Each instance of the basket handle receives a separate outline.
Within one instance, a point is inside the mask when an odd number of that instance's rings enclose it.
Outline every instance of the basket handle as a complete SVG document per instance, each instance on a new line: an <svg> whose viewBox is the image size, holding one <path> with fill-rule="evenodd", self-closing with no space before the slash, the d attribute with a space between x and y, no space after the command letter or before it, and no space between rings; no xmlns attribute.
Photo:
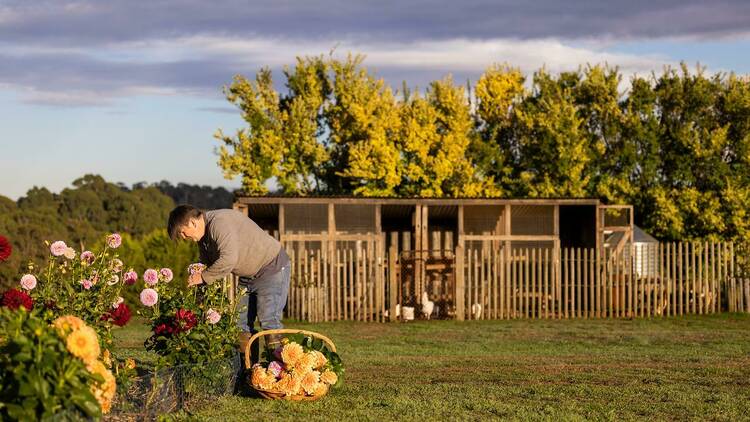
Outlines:
<svg viewBox="0 0 750 422"><path fill-rule="evenodd" d="M296 334L300 333L312 337L316 337L324 342L332 352L336 352L335 344L327 337L321 334L307 330L295 329L271 329L260 331L253 335L247 343L244 350L245 358L245 367L249 369L252 365L251 358L251 347L254 342L264 336L276 334Z"/></svg>

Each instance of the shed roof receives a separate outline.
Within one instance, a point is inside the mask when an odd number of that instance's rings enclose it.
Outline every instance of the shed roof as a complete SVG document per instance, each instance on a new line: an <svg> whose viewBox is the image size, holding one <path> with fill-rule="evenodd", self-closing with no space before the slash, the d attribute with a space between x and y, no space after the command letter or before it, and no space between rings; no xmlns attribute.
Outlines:
<svg viewBox="0 0 750 422"><path fill-rule="evenodd" d="M638 226L634 224L633 229L633 241L636 243L658 243L658 240L653 237Z"/></svg>
<svg viewBox="0 0 750 422"><path fill-rule="evenodd" d="M470 198L466 197L450 198L430 198L416 197L404 198L382 197L335 196L313 195L309 196L283 195L274 194L258 196L235 194L235 202L241 204L266 204L317 203L383 204L402 205L412 204L433 205L497 205L501 204L532 205L599 205L601 201L597 198Z"/></svg>

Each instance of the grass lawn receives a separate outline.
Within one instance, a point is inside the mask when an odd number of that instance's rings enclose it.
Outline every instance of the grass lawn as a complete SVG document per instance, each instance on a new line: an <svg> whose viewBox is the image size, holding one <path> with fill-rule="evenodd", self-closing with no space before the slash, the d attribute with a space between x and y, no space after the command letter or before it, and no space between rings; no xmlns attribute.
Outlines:
<svg viewBox="0 0 750 422"><path fill-rule="evenodd" d="M646 320L551 320L475 321L470 322L438 321L391 324L341 322L314 324L286 321L287 327L319 331L334 339L346 366L345 385L322 400L303 403L266 400L236 396L221 398L211 405L178 419L215 420L405 420L507 419L530 420L627 420L631 419L670 420L750 420L750 315L724 314L717 316L699 316ZM121 352L138 354L147 333L132 323L129 328L116 333Z"/></svg>

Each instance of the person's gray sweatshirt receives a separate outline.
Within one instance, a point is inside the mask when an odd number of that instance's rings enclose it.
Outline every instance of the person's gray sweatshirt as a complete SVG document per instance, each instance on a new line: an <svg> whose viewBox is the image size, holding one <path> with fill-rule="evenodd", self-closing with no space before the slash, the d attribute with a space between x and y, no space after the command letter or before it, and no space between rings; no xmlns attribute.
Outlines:
<svg viewBox="0 0 750 422"><path fill-rule="evenodd" d="M205 235L198 241L201 262L208 266L202 273L203 281L209 284L232 273L238 277L256 278L266 274L275 273L283 266L289 264L289 258L278 241L264 231L251 219L239 211L227 209L221 209L205 212L204 217L206 225Z"/></svg>

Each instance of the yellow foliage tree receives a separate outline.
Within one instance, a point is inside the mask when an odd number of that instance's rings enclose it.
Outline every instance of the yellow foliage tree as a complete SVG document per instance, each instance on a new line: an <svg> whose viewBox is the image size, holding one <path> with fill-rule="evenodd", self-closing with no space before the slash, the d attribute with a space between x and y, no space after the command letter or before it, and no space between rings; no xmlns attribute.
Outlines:
<svg viewBox="0 0 750 422"><path fill-rule="evenodd" d="M498 192L491 180L481 180L477 177L476 170L467 153L474 135L472 118L469 105L463 88L454 86L452 79L448 78L431 83L424 98L417 94L405 100L401 107L401 129L400 143L402 154L403 179L400 188L400 194L408 196L435 197L451 196L459 197L496 196Z"/></svg>
<svg viewBox="0 0 750 422"><path fill-rule="evenodd" d="M344 61L332 60L330 64L333 75L333 97L326 108L326 117L330 128L331 158L328 175L329 189L340 192L352 191L355 195L370 196L394 196L401 179L399 163L399 152L396 141L400 123L397 105L392 92L382 79L375 79L361 64L363 56L350 56Z"/></svg>

